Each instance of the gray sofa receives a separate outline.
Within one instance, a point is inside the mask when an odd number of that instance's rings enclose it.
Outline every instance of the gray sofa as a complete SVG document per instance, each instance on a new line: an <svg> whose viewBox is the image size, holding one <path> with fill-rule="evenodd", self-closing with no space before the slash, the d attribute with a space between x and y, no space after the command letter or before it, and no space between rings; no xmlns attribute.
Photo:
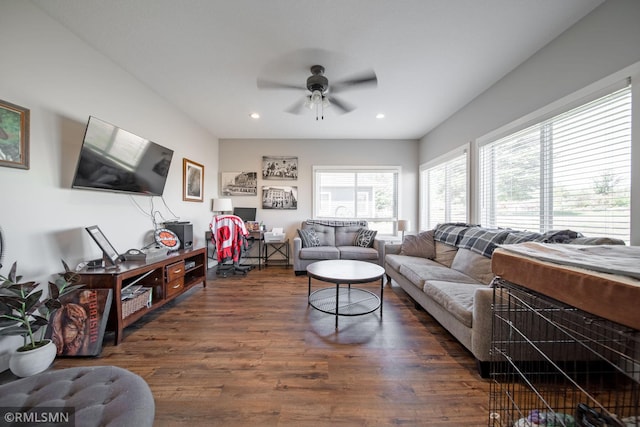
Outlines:
<svg viewBox="0 0 640 427"><path fill-rule="evenodd" d="M513 244L531 240L560 243L601 244L625 244L620 240L604 238L584 238L581 234L565 230L542 234L499 229L500 230L457 224L442 224L434 229L412 236L406 236L402 244L386 244L384 266L388 280L395 282L415 301L416 305L425 310L476 357L481 375L487 375L492 329L492 312L493 290L490 284L494 276L491 269L491 254L499 244Z"/></svg>
<svg viewBox="0 0 640 427"><path fill-rule="evenodd" d="M375 231L369 230L367 221L360 220L348 221L329 221L308 219L302 222L297 235L293 240L293 260L294 270L296 275L306 274L306 268L309 264L323 260L347 259L365 261L383 265L385 242L375 238Z"/></svg>

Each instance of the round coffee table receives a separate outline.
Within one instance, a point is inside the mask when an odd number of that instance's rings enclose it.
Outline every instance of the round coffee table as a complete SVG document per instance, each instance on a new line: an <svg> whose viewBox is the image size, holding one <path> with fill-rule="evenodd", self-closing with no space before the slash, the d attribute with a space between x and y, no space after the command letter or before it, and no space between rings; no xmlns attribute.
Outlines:
<svg viewBox="0 0 640 427"><path fill-rule="evenodd" d="M369 262L352 260L327 260L313 263L307 266L306 270L309 278L308 293L308 302L313 308L326 313L335 315L335 327L338 328L338 316L356 316L368 314L380 308L380 313L382 317L383 284L385 271L381 266ZM380 279L380 297L370 291L354 287L350 285L369 283ZM325 282L334 283L336 288L322 288L311 292L311 284L312 278ZM341 289L340 285L348 285Z"/></svg>

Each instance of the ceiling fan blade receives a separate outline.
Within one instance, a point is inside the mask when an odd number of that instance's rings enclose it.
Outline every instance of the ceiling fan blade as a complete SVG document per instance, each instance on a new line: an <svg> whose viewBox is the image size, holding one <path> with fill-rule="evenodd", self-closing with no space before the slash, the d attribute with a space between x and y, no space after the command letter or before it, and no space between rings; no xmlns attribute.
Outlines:
<svg viewBox="0 0 640 427"><path fill-rule="evenodd" d="M286 112L297 115L301 114L305 104L305 98L303 98L297 102L287 109Z"/></svg>
<svg viewBox="0 0 640 427"><path fill-rule="evenodd" d="M257 79L257 87L260 89L284 89L305 90L306 92L306 87L299 85L294 85L285 83L275 82L261 79Z"/></svg>
<svg viewBox="0 0 640 427"><path fill-rule="evenodd" d="M330 104L334 106L340 110L342 114L350 112L354 110L356 108L334 96L329 96L328 99L330 103Z"/></svg>
<svg viewBox="0 0 640 427"><path fill-rule="evenodd" d="M371 71L368 71L352 77L350 78L331 83L330 86L330 91L335 92L343 91L347 89L354 88L355 86L360 87L369 86L373 87L377 86L377 78L375 72Z"/></svg>

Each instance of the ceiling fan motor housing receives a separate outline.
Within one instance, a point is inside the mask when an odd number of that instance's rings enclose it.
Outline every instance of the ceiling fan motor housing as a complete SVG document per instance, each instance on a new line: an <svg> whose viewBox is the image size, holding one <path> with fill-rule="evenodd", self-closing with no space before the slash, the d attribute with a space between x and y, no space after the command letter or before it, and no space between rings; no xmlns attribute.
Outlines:
<svg viewBox="0 0 640 427"><path fill-rule="evenodd" d="M311 69L312 76L308 77L307 82L307 88L310 92L319 91L323 94L327 91L328 87L328 79L323 75L324 71L324 67L319 65L313 65Z"/></svg>

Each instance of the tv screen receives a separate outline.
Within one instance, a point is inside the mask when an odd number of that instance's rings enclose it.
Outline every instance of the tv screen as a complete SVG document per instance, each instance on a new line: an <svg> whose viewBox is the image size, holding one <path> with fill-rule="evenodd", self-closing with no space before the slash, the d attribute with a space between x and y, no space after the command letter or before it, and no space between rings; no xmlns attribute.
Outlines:
<svg viewBox="0 0 640 427"><path fill-rule="evenodd" d="M74 188L99 190L158 196L162 195L165 185L173 154L173 150L167 148L92 116L88 120L72 186Z"/></svg>

